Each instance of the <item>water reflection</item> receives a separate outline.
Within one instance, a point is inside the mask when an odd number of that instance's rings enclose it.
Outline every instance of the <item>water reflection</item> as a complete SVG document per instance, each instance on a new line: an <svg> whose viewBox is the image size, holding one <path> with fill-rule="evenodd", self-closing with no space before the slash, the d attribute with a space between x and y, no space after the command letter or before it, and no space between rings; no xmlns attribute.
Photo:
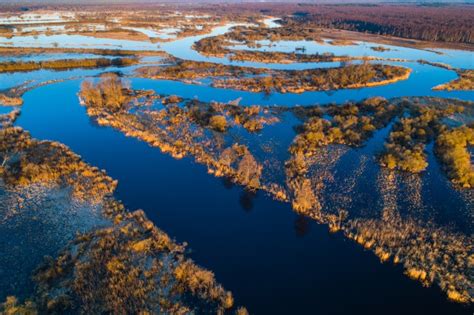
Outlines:
<svg viewBox="0 0 474 315"><path fill-rule="evenodd" d="M310 231L310 220L307 216L298 215L295 220L294 225L295 235L298 237L305 237Z"/></svg>
<svg viewBox="0 0 474 315"><path fill-rule="evenodd" d="M253 210L254 206L254 200L256 197L256 193L251 191L243 190L245 191L242 191L239 197L239 203L242 208L245 212L250 212Z"/></svg>
<svg viewBox="0 0 474 315"><path fill-rule="evenodd" d="M221 180L223 187L227 189L228 190L232 189L235 185L230 178L226 177L222 177Z"/></svg>

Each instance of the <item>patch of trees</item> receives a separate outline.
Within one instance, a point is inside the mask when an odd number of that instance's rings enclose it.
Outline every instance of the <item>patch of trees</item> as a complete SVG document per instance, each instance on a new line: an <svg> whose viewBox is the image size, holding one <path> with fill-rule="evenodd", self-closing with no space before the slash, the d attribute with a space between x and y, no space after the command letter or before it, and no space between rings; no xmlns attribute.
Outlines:
<svg viewBox="0 0 474 315"><path fill-rule="evenodd" d="M104 107L111 111L118 111L124 109L130 100L130 90L127 84L115 73L106 73L100 76L100 80L96 83L90 80L85 80L81 85L80 96L82 101L89 107L96 107L100 108Z"/></svg>
<svg viewBox="0 0 474 315"><path fill-rule="evenodd" d="M76 59L54 60L50 60L35 62L36 61L24 62L0 62L0 72L10 72L31 71L44 69L59 70L78 68L97 68L113 66L126 66L134 64L138 62L138 59L128 58L115 58L111 59L107 58L93 58L89 59Z"/></svg>
<svg viewBox="0 0 474 315"><path fill-rule="evenodd" d="M206 103L195 100L186 102L186 107L190 116L194 122L204 127L208 126L215 130L223 132L227 130L232 125L237 125L241 126L250 132L256 132L262 129L265 124L270 124L276 121L278 119L267 110L262 110L261 106L240 106L236 104Z"/></svg>
<svg viewBox="0 0 474 315"><path fill-rule="evenodd" d="M425 150L425 145L434 139L434 137L442 128L440 119L461 110L461 108L455 107L449 107L446 109L441 109L425 106L420 106L412 110L412 116L402 118L399 122L395 123L385 146L385 150L380 159L382 166L392 169L397 169L409 172L416 173L424 171L428 165Z"/></svg>
<svg viewBox="0 0 474 315"><path fill-rule="evenodd" d="M223 150L219 159L219 164L221 164L221 168L235 169L236 178L239 183L252 190L260 189L260 178L262 170L262 166L257 163L257 162L246 146L235 144L234 145Z"/></svg>
<svg viewBox="0 0 474 315"><path fill-rule="evenodd" d="M161 110L151 110L137 102L130 102L130 106L136 105L134 113L124 110L110 110L108 106L96 106L88 107L88 114L96 119L100 125L110 126L122 131L127 135L141 139L169 154L176 158L181 158L187 155L193 156L197 162L207 166L209 172L219 176L225 176L248 189L253 190L262 188L260 181L262 167L245 145L227 144L224 137L226 132L232 125L232 118L238 116L237 120L251 131L258 131L263 124L272 121L261 114L259 107L244 108L234 104L206 103L195 99L179 103L166 103ZM130 91L133 100L137 91Z"/></svg>
<svg viewBox="0 0 474 315"><path fill-rule="evenodd" d="M223 132L227 130L228 126L225 116L221 115L215 115L209 118L209 125L211 129L221 132Z"/></svg>
<svg viewBox="0 0 474 315"><path fill-rule="evenodd" d="M313 154L319 147L326 146L330 144L341 144L353 146L359 146L372 135L374 131L387 125L391 120L400 115L403 111L403 107L390 103L383 98L376 97L368 99L359 103L351 104L329 106L325 111L326 117L321 117L322 112L310 112L310 116L304 124L297 129L298 133L290 148L291 154L301 154L309 156Z"/></svg>
<svg viewBox="0 0 474 315"><path fill-rule="evenodd" d="M364 63L360 65L350 65L336 68L283 71L274 71L265 76L236 78L215 79L212 86L224 88L229 88L248 91L270 93L274 91L282 93L301 93L307 91L334 90L345 88L355 88L393 83L399 80L407 79L411 70L403 67L396 66Z"/></svg>
<svg viewBox="0 0 474 315"><path fill-rule="evenodd" d="M305 91L312 91L373 86L391 83L409 78L410 69L398 66L365 63L357 65L349 65L337 68L298 70L274 70L262 68L257 68L233 66L204 62L186 61L180 60L176 64L162 67L154 66L138 68L136 72L140 76L156 79L183 80L189 80L207 78L212 78L212 85L216 87L268 93L275 91L282 93L301 93Z"/></svg>
<svg viewBox="0 0 474 315"><path fill-rule="evenodd" d="M444 130L436 137L436 152L443 164L447 172L448 176L452 182L465 188L474 188L474 166L472 163L472 158L468 150L469 146L474 146L474 127L463 126L458 128Z"/></svg>

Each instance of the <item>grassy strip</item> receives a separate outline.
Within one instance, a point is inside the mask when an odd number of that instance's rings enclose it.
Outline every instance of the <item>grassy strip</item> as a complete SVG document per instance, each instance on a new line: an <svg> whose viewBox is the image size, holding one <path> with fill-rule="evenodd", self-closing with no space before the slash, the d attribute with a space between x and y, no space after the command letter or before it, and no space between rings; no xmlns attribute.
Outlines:
<svg viewBox="0 0 474 315"><path fill-rule="evenodd" d="M95 58L93 59L70 59L46 61L34 62L35 61L27 62L6 62L0 63L0 73L5 72L14 72L31 71L43 69L47 69L60 70L76 68L96 68L112 66L125 66L135 64L139 61L134 58L116 58L112 59L104 58Z"/></svg>

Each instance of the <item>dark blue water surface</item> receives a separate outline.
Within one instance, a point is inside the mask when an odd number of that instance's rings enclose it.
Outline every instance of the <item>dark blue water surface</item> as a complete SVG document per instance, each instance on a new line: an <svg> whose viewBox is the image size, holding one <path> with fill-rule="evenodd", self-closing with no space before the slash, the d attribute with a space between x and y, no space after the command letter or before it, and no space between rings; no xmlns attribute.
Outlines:
<svg viewBox="0 0 474 315"><path fill-rule="evenodd" d="M130 209L143 208L150 219L179 242L189 242L190 256L200 265L212 270L220 283L233 292L237 305L245 305L252 314L471 314L467 307L449 302L439 288L426 288L404 276L400 267L381 263L375 255L338 234L329 234L327 228L294 213L289 205L275 201L261 193L253 195L223 180L207 174L206 168L195 163L190 159L176 160L143 142L127 137L111 128L99 127L92 122L78 103L77 93L81 81L68 81L38 88L24 94L25 105L16 124L30 131L33 137L58 141L67 145L87 162L106 170L109 175L120 182L116 195ZM154 82L154 87L165 92L168 82ZM143 88L152 83L143 82Z"/></svg>

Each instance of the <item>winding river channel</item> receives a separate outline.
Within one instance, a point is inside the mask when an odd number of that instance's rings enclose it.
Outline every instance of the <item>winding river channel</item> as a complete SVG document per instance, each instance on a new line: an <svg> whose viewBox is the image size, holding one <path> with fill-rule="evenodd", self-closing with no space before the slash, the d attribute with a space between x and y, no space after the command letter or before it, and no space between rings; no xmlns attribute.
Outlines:
<svg viewBox="0 0 474 315"><path fill-rule="evenodd" d="M402 268L388 263L384 264L371 252L337 234L329 234L327 228L294 213L289 204L278 202L260 192L253 194L222 179L208 175L206 169L189 158L176 160L141 141L127 137L114 129L97 126L87 115L85 108L79 105L77 94L83 78L97 75L104 70L75 70L60 72L43 70L30 73L0 74L0 91L27 81L41 82L60 79L65 80L31 89L24 96L24 104L16 124L31 132L34 138L58 141L67 145L87 162L102 169L119 182L116 195L129 209L144 209L150 219L179 242L189 242L190 256L199 264L213 271L218 281L234 293L236 304L246 306L251 314L308 314L320 309L322 314L339 313L392 314L420 313L468 314L469 308L448 301L437 287L426 288L403 275ZM240 98L241 105L302 105L336 103L376 96L382 96L387 98L409 96L432 96L473 100L472 92L433 91L432 87L458 77L454 71L416 62L420 58L433 62L444 62L460 68L473 69L473 55L462 51L444 50L440 53L393 46L385 53L375 52L366 48L377 44L361 43L355 47L342 47L306 42L308 53L321 52L342 52L347 55L375 55L386 58L396 57L409 60L405 62L387 62L412 68L413 72L408 80L380 87L296 94L273 93L269 95L215 88L205 84L189 84L176 81L142 79L133 77L133 67L107 70L120 70L128 76L133 88L154 90L161 94L175 94L190 98L197 97L201 100L226 102ZM22 47L48 47L103 48L162 50L179 58L228 64L227 58L206 58L190 48L194 42L206 36L214 36L228 31L229 26L215 28L211 34L185 38L159 45L151 43L93 38L76 35L59 35L0 39L0 44ZM300 69L325 66L336 66L340 63L266 64L244 62L238 65L279 69ZM295 135L291 128L285 132L276 130L273 136L285 143L290 143ZM438 197L439 207L448 211L451 201L460 197L449 194ZM303 44L282 42L266 49L294 51L294 47ZM360 150L374 150L382 144L384 139L380 136L374 140L374 147L366 147ZM431 171L432 176L441 177L437 164ZM345 165L350 165L353 160L349 155ZM366 186L365 192L369 193L371 188ZM0 108L4 112L10 108Z"/></svg>

